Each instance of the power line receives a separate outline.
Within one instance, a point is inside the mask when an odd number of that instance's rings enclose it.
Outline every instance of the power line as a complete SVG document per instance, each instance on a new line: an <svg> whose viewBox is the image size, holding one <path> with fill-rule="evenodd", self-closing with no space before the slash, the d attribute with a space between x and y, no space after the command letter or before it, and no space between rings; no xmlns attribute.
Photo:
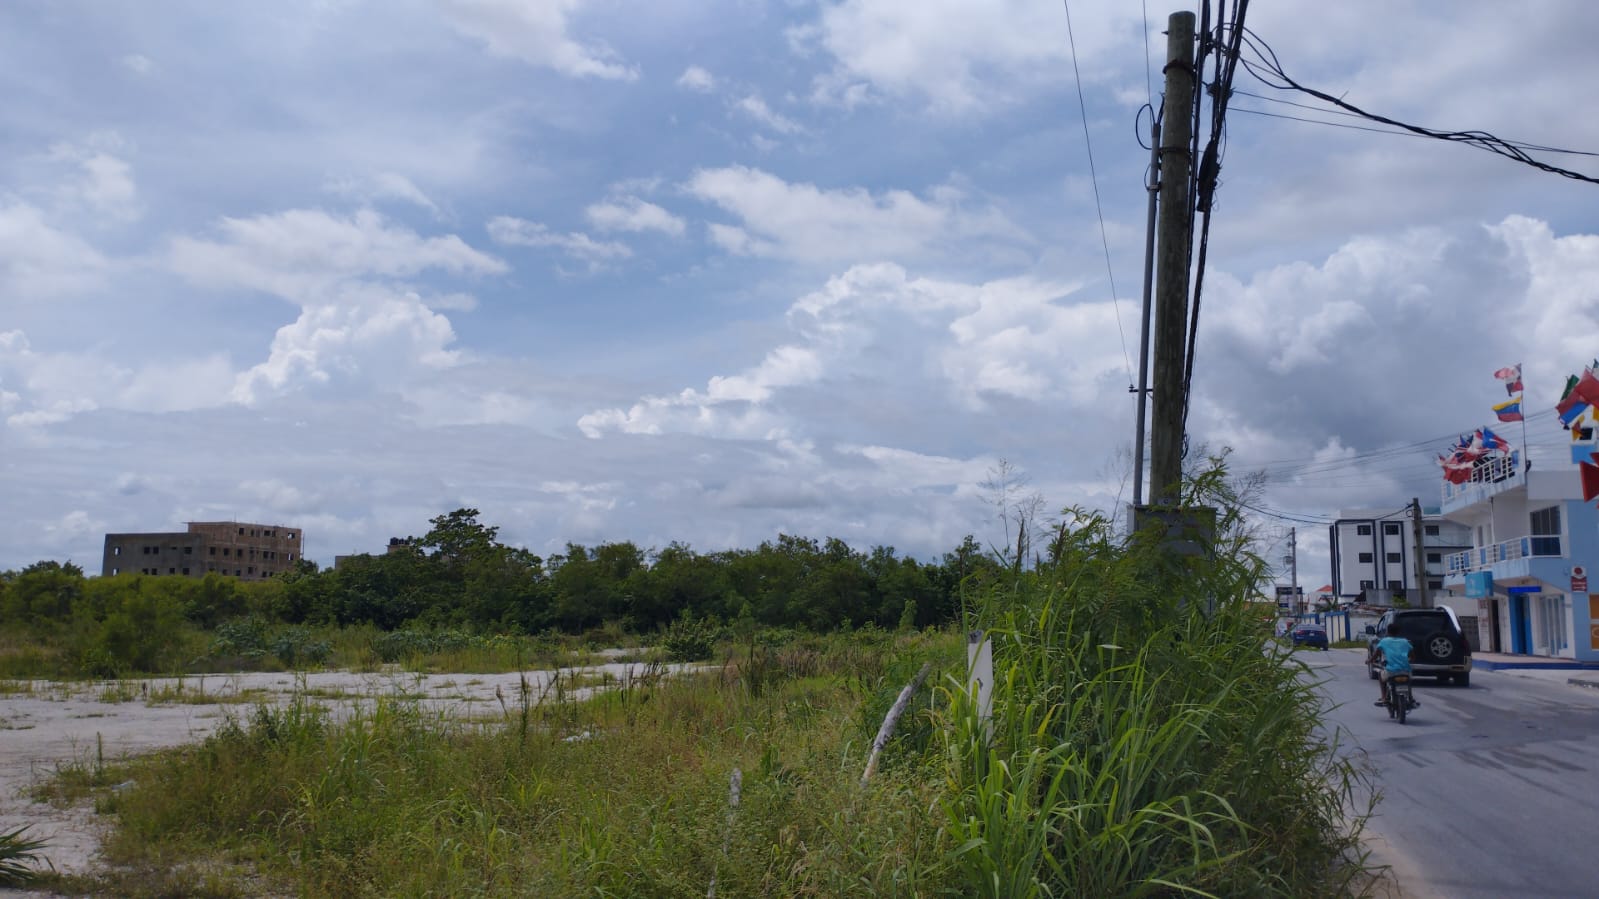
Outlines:
<svg viewBox="0 0 1599 899"><path fill-rule="evenodd" d="M1116 290L1099 192L1097 186L1097 173L1095 167L1086 108L1082 87L1069 8L1069 0L1063 0L1067 23L1074 75L1081 113L1094 198L1113 303L1113 308L1118 328L1130 390L1135 388L1130 357L1119 309L1119 298Z"/></svg>
<svg viewBox="0 0 1599 899"><path fill-rule="evenodd" d="M1365 118L1420 135L1446 141L1461 143L1502 156L1549 173L1588 183L1599 184L1599 178L1555 166L1532 157L1525 145L1502 139L1483 131L1449 131L1422 127L1370 112L1341 99L1301 84L1286 74L1274 50L1256 34L1244 29L1244 41L1257 57L1256 61L1240 59L1245 68L1265 85L1280 90L1294 90L1314 97ZM1541 147L1538 152L1571 152L1575 155L1596 155L1583 151L1564 151Z"/></svg>
<svg viewBox="0 0 1599 899"><path fill-rule="evenodd" d="M1234 0L1230 26L1219 22L1213 39L1209 33L1203 35L1202 42L1213 45L1216 53L1215 74L1210 89L1212 100L1212 118L1209 139L1193 175L1195 188L1192 193L1195 210L1202 214L1198 254L1194 274L1194 283L1183 375L1182 427L1185 432L1190 404L1192 378L1206 262L1214 194L1219 175L1225 131L1225 116L1232 93L1232 85L1240 55L1241 36L1245 33L1244 22L1250 0ZM1230 28L1231 40L1225 44L1219 37ZM1196 116L1200 101L1196 99ZM1198 128L1194 132L1197 146ZM1208 2L1204 7L1208 16Z"/></svg>

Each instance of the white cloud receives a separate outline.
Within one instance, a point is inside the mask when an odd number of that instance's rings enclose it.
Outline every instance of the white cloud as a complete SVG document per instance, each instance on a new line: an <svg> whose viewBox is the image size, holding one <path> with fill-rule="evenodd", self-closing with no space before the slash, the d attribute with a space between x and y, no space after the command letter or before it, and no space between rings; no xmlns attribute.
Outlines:
<svg viewBox="0 0 1599 899"><path fill-rule="evenodd" d="M626 196L591 205L586 210L586 217L595 228L601 231L625 231L632 232L657 231L673 236L681 236L686 228L684 220L659 206L632 196Z"/></svg>
<svg viewBox="0 0 1599 899"><path fill-rule="evenodd" d="M423 237L408 229L391 225L375 211L363 210L344 218L318 210L297 209L249 218L224 218L218 226L222 241L180 237L172 242L168 263L176 271L200 284L248 287L296 300L351 279L369 276L388 278L408 277L430 268L461 274L494 274L508 270L504 262L470 247L457 236Z"/></svg>
<svg viewBox="0 0 1599 899"><path fill-rule="evenodd" d="M759 169L737 166L697 171L684 187L692 196L722 208L740 218L740 227L712 225L712 240L734 254L783 257L812 263L875 259L911 259L944 254L989 239L1000 239L1012 244L1029 238L993 208L965 209L962 192L949 186L935 189L924 199L904 190L890 190L875 194L860 188L828 190L812 184L787 182Z"/></svg>
<svg viewBox="0 0 1599 899"><path fill-rule="evenodd" d="M498 216L488 222L487 229L492 239L498 244L558 249L570 257L586 263L592 271L601 269L605 263L631 256L631 250L625 245L617 242L597 241L581 232L561 233L552 231L546 225L509 216Z"/></svg>
<svg viewBox="0 0 1599 899"><path fill-rule="evenodd" d="M787 135L802 132L802 128L798 123L772 110L760 96L751 94L744 97L734 104L735 109L760 124L778 133Z"/></svg>
<svg viewBox="0 0 1599 899"><path fill-rule="evenodd" d="M227 401L227 386L234 373L226 357L218 354L195 358L163 359L135 367L121 366L92 351L54 352L35 350L26 334L20 331L0 332L0 379L20 387L4 405L11 425L36 425L60 423L80 413L104 408L153 413L209 408Z"/></svg>
<svg viewBox="0 0 1599 899"><path fill-rule="evenodd" d="M0 197L0 293L9 301L24 301L83 291L100 283L108 264L100 252L78 237L49 224L41 210L33 205Z"/></svg>
<svg viewBox="0 0 1599 899"><path fill-rule="evenodd" d="M343 178L330 181L326 187L334 193L363 202L384 199L396 200L414 205L431 213L436 217L440 215L440 209L434 201L408 178L398 173L385 171L358 178Z"/></svg>
<svg viewBox="0 0 1599 899"><path fill-rule="evenodd" d="M463 34L483 42L492 53L517 59L573 77L631 80L637 78L637 70L620 62L614 52L599 42L580 43L568 33L570 17L584 5L584 0L441 0L443 13L451 25Z"/></svg>
<svg viewBox="0 0 1599 899"><path fill-rule="evenodd" d="M154 67L154 63L148 57L135 53L122 56L119 62L131 71L139 75L147 75Z"/></svg>
<svg viewBox="0 0 1599 899"><path fill-rule="evenodd" d="M318 210L294 210L248 219L224 219L219 227L223 241L180 238L173 242L169 262L174 270L200 284L244 287L275 294L302 307L297 319L276 331L266 360L239 374L232 384L231 399L248 404L298 385L328 383L337 376L365 380L374 389L403 389L409 375L455 365L460 356L450 346L456 337L448 319L434 310L414 291L393 280L432 270L468 275L506 272L506 264L469 246L457 236L425 237L391 224L369 209L344 219ZM447 293L439 306L463 305Z"/></svg>
<svg viewBox="0 0 1599 899"><path fill-rule="evenodd" d="M694 64L686 68L676 81L677 86L696 92L707 93L715 89L717 83L715 77L705 69Z"/></svg>
<svg viewBox="0 0 1599 899"><path fill-rule="evenodd" d="M790 30L790 41L798 52L822 51L832 58L834 67L816 79L812 95L815 101L851 107L867 101L874 95L921 97L933 108L950 113L979 111L1012 97L1019 83L1071 76L1065 16L1059 6L1016 0L929 0L912 4L887 0L840 0L822 3L816 23ZM1137 5L1119 3L1074 10L1073 24L1080 69L1089 79L1106 66L1096 65L1115 39L1123 42L1116 49L1129 49L1141 28Z"/></svg>
<svg viewBox="0 0 1599 899"><path fill-rule="evenodd" d="M969 408L981 408L988 398L1000 396L1041 403L1093 404L1100 380L1124 368L1117 346L1096 338L1113 324L1110 302L1060 304L1069 287L1026 279L1008 279L977 285L908 277L898 265L858 265L791 305L787 320L795 338L770 350L758 364L734 374L711 376L704 389L687 388L675 394L644 397L630 407L595 410L579 419L579 428L592 439L610 432L659 435L673 432L764 440L791 438L803 427L796 403L806 406L813 419L820 413L792 396L805 387L830 392L861 381L874 383L880 392L946 396Z"/></svg>
<svg viewBox="0 0 1599 899"><path fill-rule="evenodd" d="M81 144L58 143L51 148L49 156L53 160L72 164L77 170L76 176L58 189L57 196L63 211L85 210L97 216L130 222L141 214L131 166L112 151L121 152L124 146L122 139L114 133L100 133L92 136Z"/></svg>
<svg viewBox="0 0 1599 899"><path fill-rule="evenodd" d="M277 330L267 360L238 375L231 396L236 401L251 405L270 393L282 392L299 383L329 383L336 375L363 379L370 388L401 387L412 370L448 368L459 361L459 352L449 348L456 338L448 318L427 308L415 294L399 293L385 287L364 285L346 288L328 301L304 306L297 320Z"/></svg>

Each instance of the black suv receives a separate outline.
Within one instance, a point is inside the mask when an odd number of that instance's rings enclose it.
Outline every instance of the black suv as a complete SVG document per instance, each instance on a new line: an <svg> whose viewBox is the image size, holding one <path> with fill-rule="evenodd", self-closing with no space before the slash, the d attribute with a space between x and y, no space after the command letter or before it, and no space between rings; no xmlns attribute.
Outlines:
<svg viewBox="0 0 1599 899"><path fill-rule="evenodd" d="M1470 645L1451 609L1441 607L1429 609L1396 609L1385 613L1374 626L1367 625L1368 643L1368 676L1377 680L1379 669L1371 655L1377 641L1386 635L1390 624L1397 625L1398 635L1410 641L1413 647L1411 665L1414 675L1437 677L1441 683L1450 680L1460 686L1469 686L1472 662Z"/></svg>

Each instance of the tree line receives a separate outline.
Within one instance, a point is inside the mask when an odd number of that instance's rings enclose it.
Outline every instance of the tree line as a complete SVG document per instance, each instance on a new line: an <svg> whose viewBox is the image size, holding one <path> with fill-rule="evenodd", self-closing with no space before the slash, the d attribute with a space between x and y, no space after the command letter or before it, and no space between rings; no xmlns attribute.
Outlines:
<svg viewBox="0 0 1599 899"><path fill-rule="evenodd" d="M629 541L586 546L573 543L547 558L498 541L498 528L481 523L477 509L463 508L431 519L428 533L402 541L385 554L352 556L325 570L303 559L294 570L262 582L244 582L212 573L200 578L130 574L90 579L75 564L48 561L0 574L0 624L33 628L86 628L130 635L175 616L206 630L228 619L251 614L286 624L464 629L497 633L581 632L604 624L618 624L635 633L651 632L681 618L729 622L748 618L762 625L820 631L867 625L924 627L956 620L963 590L992 582L1008 569L970 536L935 562L922 563L883 545L859 552L838 538L814 539L784 534L755 548L701 553L680 542L648 551Z"/></svg>

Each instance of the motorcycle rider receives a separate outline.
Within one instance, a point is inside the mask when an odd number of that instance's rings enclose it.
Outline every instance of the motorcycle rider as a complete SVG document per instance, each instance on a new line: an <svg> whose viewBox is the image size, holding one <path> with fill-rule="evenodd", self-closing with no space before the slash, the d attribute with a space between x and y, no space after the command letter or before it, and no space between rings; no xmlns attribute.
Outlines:
<svg viewBox="0 0 1599 899"><path fill-rule="evenodd" d="M1386 685L1390 677L1397 674L1409 675L1411 671L1410 658L1414 647L1409 640L1400 636L1398 626L1391 622L1385 636L1372 646L1370 662L1381 660L1385 666L1379 674L1379 698L1375 705L1380 706L1387 705Z"/></svg>

